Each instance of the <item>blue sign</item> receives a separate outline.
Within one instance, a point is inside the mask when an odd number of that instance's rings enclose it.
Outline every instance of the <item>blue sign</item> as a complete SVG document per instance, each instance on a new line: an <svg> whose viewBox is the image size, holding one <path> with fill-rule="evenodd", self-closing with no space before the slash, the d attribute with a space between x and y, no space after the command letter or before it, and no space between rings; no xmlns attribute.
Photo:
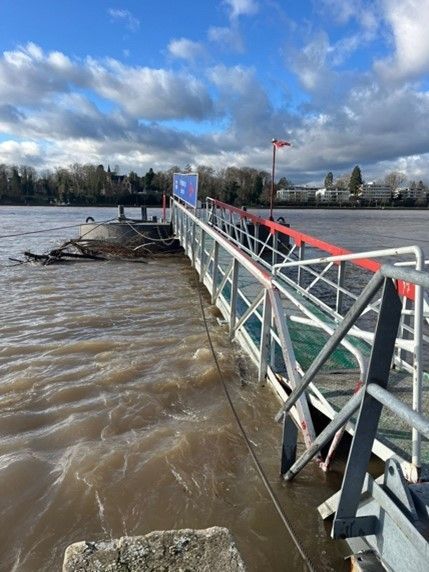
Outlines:
<svg viewBox="0 0 429 572"><path fill-rule="evenodd" d="M194 173L188 174L175 173L173 176L173 195L181 199L185 202L192 207L197 208L198 183L198 174Z"/></svg>

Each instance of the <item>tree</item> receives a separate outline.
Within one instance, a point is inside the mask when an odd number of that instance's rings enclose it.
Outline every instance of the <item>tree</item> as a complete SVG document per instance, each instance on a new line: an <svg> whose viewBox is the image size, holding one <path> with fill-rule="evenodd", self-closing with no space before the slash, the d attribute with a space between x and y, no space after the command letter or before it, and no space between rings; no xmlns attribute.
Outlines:
<svg viewBox="0 0 429 572"><path fill-rule="evenodd" d="M324 183L324 187L327 189L332 188L333 186L334 179L333 174L332 172L328 172L325 178Z"/></svg>
<svg viewBox="0 0 429 572"><path fill-rule="evenodd" d="M401 172L394 171L392 172L387 174L384 179L384 183L388 186L389 186L393 194L394 193L395 193L400 186L405 182L406 178L405 174Z"/></svg>
<svg viewBox="0 0 429 572"><path fill-rule="evenodd" d="M6 165L2 164L0 164L0 197L7 197L8 191L8 186L7 169Z"/></svg>
<svg viewBox="0 0 429 572"><path fill-rule="evenodd" d="M21 196L22 191L21 186L21 178L19 174L18 169L15 165L12 168L10 186L10 195L15 199L20 198Z"/></svg>
<svg viewBox="0 0 429 572"><path fill-rule="evenodd" d="M351 195L357 196L359 189L362 184L362 177L360 168L356 165L353 170L351 174L348 188Z"/></svg>
<svg viewBox="0 0 429 572"><path fill-rule="evenodd" d="M144 187L146 190L150 190L152 187L153 180L155 176L155 174L152 168L152 166L144 176Z"/></svg>
<svg viewBox="0 0 429 572"><path fill-rule="evenodd" d="M140 190L140 177L134 171L130 171L128 177L130 188L131 193L138 193Z"/></svg>
<svg viewBox="0 0 429 572"><path fill-rule="evenodd" d="M348 189L349 187L351 176L348 174L342 174L336 181L336 187L339 189Z"/></svg>
<svg viewBox="0 0 429 572"><path fill-rule="evenodd" d="M277 186L278 189L286 189L292 187L293 187L293 183L283 176L283 177L280 178L276 186Z"/></svg>

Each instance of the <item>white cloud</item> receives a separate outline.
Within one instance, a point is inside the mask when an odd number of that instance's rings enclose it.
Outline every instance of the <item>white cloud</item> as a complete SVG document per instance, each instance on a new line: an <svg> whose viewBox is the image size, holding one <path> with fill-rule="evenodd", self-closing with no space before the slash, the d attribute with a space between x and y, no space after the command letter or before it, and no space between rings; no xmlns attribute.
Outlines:
<svg viewBox="0 0 429 572"><path fill-rule="evenodd" d="M170 42L168 46L168 50L170 54L174 57L181 59L187 60L192 62L204 55L205 50L201 44L190 40L185 38L181 38L179 39L175 39Z"/></svg>
<svg viewBox="0 0 429 572"><path fill-rule="evenodd" d="M140 21L134 16L133 16L131 12L125 9L115 8L109 8L108 13L113 21L120 21L124 22L126 26L129 30L134 32L138 30L140 25Z"/></svg>
<svg viewBox="0 0 429 572"><path fill-rule="evenodd" d="M105 98L117 103L130 114L135 117L141 117L147 119L168 119L181 118L204 119L212 113L212 101L203 83L190 74L172 72L167 70L142 67L133 67L125 66L116 60L111 60L102 63L88 58L86 68L90 75L89 86Z"/></svg>
<svg viewBox="0 0 429 572"><path fill-rule="evenodd" d="M0 60L0 104L33 107L53 101L59 95L69 92L77 88L85 88L115 103L132 116L150 120L191 118L199 120L211 116L213 104L206 88L203 83L190 74L176 73L169 70L127 66L114 59L101 61L89 58L84 62L72 61L60 52L45 53L33 43L12 52L5 52Z"/></svg>
<svg viewBox="0 0 429 572"><path fill-rule="evenodd" d="M399 2L395 0L384 0L385 17L391 28L394 40L395 52L394 56L376 63L376 69L385 77L391 79L403 79L415 77L420 74L429 72L429 35L428 31L429 19L429 0L403 0Z"/></svg>
<svg viewBox="0 0 429 572"><path fill-rule="evenodd" d="M259 8L257 0L224 0L224 2L227 6L230 12L230 18L236 18L243 15L251 15L257 13Z"/></svg>
<svg viewBox="0 0 429 572"><path fill-rule="evenodd" d="M244 51L244 46L242 37L240 32L236 26L230 27L210 27L208 31L208 39L212 42L216 43L221 49L232 50L236 52L240 53Z"/></svg>
<svg viewBox="0 0 429 572"><path fill-rule="evenodd" d="M6 141L0 142L0 163L4 163L10 165L17 164L15 165L32 164L34 159L38 157L40 153L40 148L34 141L26 141L18 142L14 140L8 140Z"/></svg>
<svg viewBox="0 0 429 572"><path fill-rule="evenodd" d="M332 51L327 34L323 32L314 35L311 41L300 49L290 50L286 55L289 65L296 74L305 90L313 94L317 94L319 98L328 92L333 93L335 76L328 61L330 55Z"/></svg>
<svg viewBox="0 0 429 572"><path fill-rule="evenodd" d="M353 20L357 23L359 27L369 33L375 32L379 25L379 0L321 0L321 8L322 12L328 11L330 16L337 24L344 25Z"/></svg>

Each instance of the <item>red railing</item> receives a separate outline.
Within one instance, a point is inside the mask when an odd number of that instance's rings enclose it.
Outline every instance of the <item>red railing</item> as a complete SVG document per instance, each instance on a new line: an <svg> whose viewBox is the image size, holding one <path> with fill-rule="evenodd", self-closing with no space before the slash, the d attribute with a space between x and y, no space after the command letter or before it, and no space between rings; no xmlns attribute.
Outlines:
<svg viewBox="0 0 429 572"><path fill-rule="evenodd" d="M293 239L296 245L300 246L304 243L320 250L326 253L330 256L341 256L353 254L350 250L336 246L312 236L301 232L274 221L269 220L223 202L216 199L209 199L215 206L238 215L241 219L245 219L265 227L269 229L271 234L278 233L285 235ZM380 269L381 265L379 262L368 258L363 258L348 261L352 264L374 273ZM415 294L415 290L414 285L403 281L397 281L398 293L413 301Z"/></svg>

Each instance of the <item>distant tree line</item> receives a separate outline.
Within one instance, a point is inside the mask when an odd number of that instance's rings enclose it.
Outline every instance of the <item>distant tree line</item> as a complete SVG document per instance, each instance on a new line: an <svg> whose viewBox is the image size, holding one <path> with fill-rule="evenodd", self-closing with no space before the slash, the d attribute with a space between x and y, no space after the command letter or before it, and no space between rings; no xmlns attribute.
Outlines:
<svg viewBox="0 0 429 572"><path fill-rule="evenodd" d="M0 204L17 204L115 205L160 205L162 193L171 194L173 173L197 171L199 175L199 197L203 202L207 196L219 199L230 204L252 206L266 206L269 202L269 197L271 190L271 176L269 172L247 167L226 167L218 170L202 165L193 170L189 164L184 167L174 166L165 171L155 171L151 168L142 176L131 170L127 175L118 173L119 167L105 169L103 165L74 164L66 168L57 168L53 171L49 170L36 171L33 167L0 164ZM363 182L362 174L359 166L355 166L353 170L335 179L332 172L328 172L324 181L325 188L349 190L352 198L358 199L359 190ZM382 181L376 181L390 187L392 191L392 204L400 204L404 202L399 191L406 180L404 173L392 172L386 175ZM274 185L274 189L293 188L293 183L282 176ZM409 188L413 189L428 190L423 181L409 181Z"/></svg>
<svg viewBox="0 0 429 572"><path fill-rule="evenodd" d="M183 168L174 166L167 170L155 172L151 167L142 177L133 171L125 175L118 174L118 168L105 170L104 165L74 164L66 168L58 168L53 171L45 170L39 172L28 166L11 166L0 163L0 204L8 204L99 205L160 205L163 191L170 195L172 188L173 174L177 172L192 172L189 165ZM271 178L268 172L246 167L241 168L229 167L215 171L212 167L200 166L195 170L199 173L199 199L204 200L207 195L235 205L263 205L268 204L271 185ZM283 178L277 185L288 184Z"/></svg>

